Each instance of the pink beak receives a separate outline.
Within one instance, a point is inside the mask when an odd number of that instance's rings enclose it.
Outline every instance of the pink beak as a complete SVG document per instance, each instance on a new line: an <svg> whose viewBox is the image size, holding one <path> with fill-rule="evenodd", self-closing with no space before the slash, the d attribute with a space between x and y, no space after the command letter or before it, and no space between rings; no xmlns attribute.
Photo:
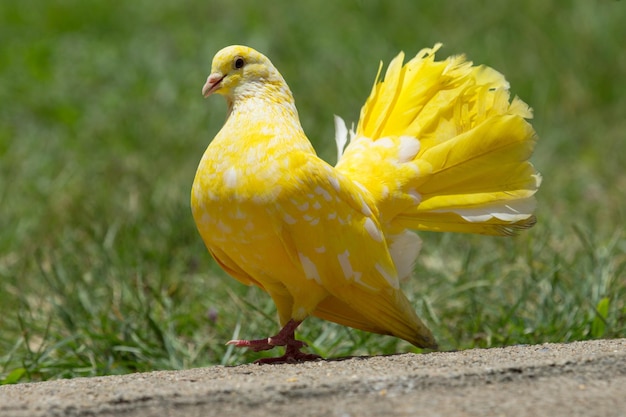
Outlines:
<svg viewBox="0 0 626 417"><path fill-rule="evenodd" d="M202 93L205 98L207 97L220 88L221 81L224 79L225 75L218 73L214 73L208 76L207 80L202 89Z"/></svg>

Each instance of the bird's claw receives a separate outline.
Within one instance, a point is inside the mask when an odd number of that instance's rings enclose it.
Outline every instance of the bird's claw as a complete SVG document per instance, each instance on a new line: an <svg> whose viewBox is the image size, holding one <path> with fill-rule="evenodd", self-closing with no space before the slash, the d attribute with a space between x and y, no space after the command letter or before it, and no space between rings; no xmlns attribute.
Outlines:
<svg viewBox="0 0 626 417"><path fill-rule="evenodd" d="M271 343L272 338L266 338L268 339L246 340L231 340L226 343L226 345L232 345L236 347L244 348L248 348L256 352L265 350L269 350L277 346Z"/></svg>
<svg viewBox="0 0 626 417"><path fill-rule="evenodd" d="M254 362L256 364L272 364L293 363L297 363L316 360L321 359L321 356L314 354L309 354L302 352L298 351L285 353L283 356L277 357L267 358L263 358L259 359Z"/></svg>
<svg viewBox="0 0 626 417"><path fill-rule="evenodd" d="M295 329L300 323L293 320L290 320L277 335L265 339L247 340L230 340L226 345L232 345L236 347L241 347L248 348L256 352L265 350L269 350L277 346L285 346L286 350L284 355L276 358L261 358L254 363L261 364L294 363L316 360L322 358L314 354L301 353L300 349L308 346L305 342L295 339L294 334Z"/></svg>
<svg viewBox="0 0 626 417"><path fill-rule="evenodd" d="M309 345L303 341L292 339L286 339L278 336L275 336L264 339L248 340L231 340L226 343L226 345L232 345L236 347L248 348L256 352L265 350L269 350L277 346L288 346L298 350Z"/></svg>

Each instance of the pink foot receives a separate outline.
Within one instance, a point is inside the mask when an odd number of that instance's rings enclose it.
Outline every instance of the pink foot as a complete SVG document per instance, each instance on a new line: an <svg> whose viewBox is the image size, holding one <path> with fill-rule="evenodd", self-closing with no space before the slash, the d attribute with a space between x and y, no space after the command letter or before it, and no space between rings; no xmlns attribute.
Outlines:
<svg viewBox="0 0 626 417"><path fill-rule="evenodd" d="M226 343L229 345L233 345L237 347L246 347L256 352L258 351L269 350L277 346L285 346L286 350L283 356L272 358L261 358L254 363L261 364L293 363L316 360L321 357L314 354L301 353L300 349L308 345L303 342L295 339L295 330L301 322L290 320L277 335L265 339L249 340L232 340Z"/></svg>

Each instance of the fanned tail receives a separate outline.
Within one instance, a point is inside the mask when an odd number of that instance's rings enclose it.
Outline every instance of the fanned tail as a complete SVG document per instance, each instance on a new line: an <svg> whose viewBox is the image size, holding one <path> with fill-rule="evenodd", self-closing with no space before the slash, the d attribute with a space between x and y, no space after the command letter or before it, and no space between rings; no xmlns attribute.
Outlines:
<svg viewBox="0 0 626 417"><path fill-rule="evenodd" d="M404 65L402 52L390 63L383 81L379 81L382 63L371 93L362 109L357 129L338 162L337 169L362 185L372 193L381 214L381 223L389 236L407 229L462 232L496 235L507 235L534 225L535 194L542 179L529 161L537 136L527 120L533 116L529 107L517 97L510 101L509 86L502 74L486 66L474 66L462 56L450 57L443 61L436 61L434 55L440 44L431 49L424 49Z"/></svg>

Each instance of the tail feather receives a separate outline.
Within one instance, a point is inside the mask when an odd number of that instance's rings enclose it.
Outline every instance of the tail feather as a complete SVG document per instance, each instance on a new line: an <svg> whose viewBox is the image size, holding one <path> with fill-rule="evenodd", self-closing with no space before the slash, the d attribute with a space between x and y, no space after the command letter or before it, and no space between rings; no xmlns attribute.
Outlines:
<svg viewBox="0 0 626 417"><path fill-rule="evenodd" d="M542 179L528 160L533 151L536 136L532 127L525 119L532 118L532 110L517 97L510 101L509 86L503 75L489 67L481 66L475 67L462 56L451 57L443 61L436 61L434 55L441 45L431 49L424 49L403 66L404 55L400 54L390 64L383 81L377 81L362 110L357 130L337 165L337 169L364 185L372 194L379 208L383 225L397 232L398 226L420 230L447 231L507 235L534 224L534 195Z"/></svg>
<svg viewBox="0 0 626 417"><path fill-rule="evenodd" d="M431 332L417 315L406 296L399 289L390 289L385 293L360 292L356 297L354 288L344 288L345 294L339 298L330 296L318 304L313 314L317 317L362 330L380 334L392 335L403 339L420 348L438 349L437 344ZM340 299L351 301L346 302Z"/></svg>
<svg viewBox="0 0 626 417"><path fill-rule="evenodd" d="M446 191L455 185L461 186L464 192L472 191L475 186L482 190L491 185L495 190L510 190L507 183L499 185L500 181L524 182L529 187L535 187L535 180L527 174L532 165L526 161L532 153L534 146L534 132L529 124L517 116L496 116L480 125L449 140L426 149L417 157L421 167L426 162L431 166L430 175L419 178L420 194L432 194L433 190ZM479 181L480 179L487 180L487 183Z"/></svg>

